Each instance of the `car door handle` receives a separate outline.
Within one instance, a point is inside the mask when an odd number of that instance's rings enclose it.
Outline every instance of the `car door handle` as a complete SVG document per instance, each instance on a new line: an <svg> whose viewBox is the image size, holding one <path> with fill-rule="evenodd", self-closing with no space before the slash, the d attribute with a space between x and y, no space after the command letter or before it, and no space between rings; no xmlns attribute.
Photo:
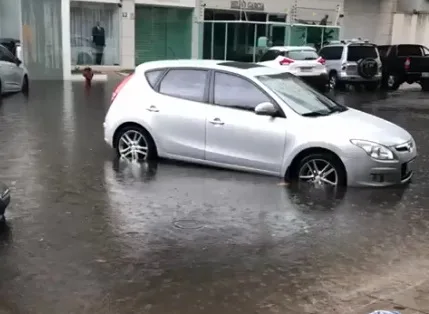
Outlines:
<svg viewBox="0 0 429 314"><path fill-rule="evenodd" d="M208 122L212 123L210 124L219 125L224 125L224 122L219 118L214 118Z"/></svg>
<svg viewBox="0 0 429 314"><path fill-rule="evenodd" d="M155 106L151 105L153 106L151 106L145 109L148 111L153 112L159 112L159 109Z"/></svg>

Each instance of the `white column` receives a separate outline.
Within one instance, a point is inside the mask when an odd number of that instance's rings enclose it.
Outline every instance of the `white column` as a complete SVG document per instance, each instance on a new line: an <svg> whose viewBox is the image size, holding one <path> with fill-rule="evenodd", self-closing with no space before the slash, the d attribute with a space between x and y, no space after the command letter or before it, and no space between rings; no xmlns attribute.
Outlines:
<svg viewBox="0 0 429 314"><path fill-rule="evenodd" d="M392 35L393 21L394 13L396 9L396 0L380 0L380 11L378 19L377 31L376 42L378 44L390 44L392 39Z"/></svg>
<svg viewBox="0 0 429 314"><path fill-rule="evenodd" d="M121 33L120 43L121 67L127 69L133 69L135 66L135 0L123 0L122 5L120 16L120 35Z"/></svg>
<svg viewBox="0 0 429 314"><path fill-rule="evenodd" d="M71 79L71 46L70 42L71 38L70 29L70 0L61 0L61 9L62 31L62 45L63 79L67 80Z"/></svg>

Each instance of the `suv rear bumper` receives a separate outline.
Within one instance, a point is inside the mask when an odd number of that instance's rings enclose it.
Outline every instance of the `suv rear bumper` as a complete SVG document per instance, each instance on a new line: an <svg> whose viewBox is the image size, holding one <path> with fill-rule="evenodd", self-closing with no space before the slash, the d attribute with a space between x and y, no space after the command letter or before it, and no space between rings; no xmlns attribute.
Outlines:
<svg viewBox="0 0 429 314"><path fill-rule="evenodd" d="M382 76L381 73L378 74L371 78L365 78L359 75L354 75L348 74L344 72L341 72L338 78L341 81L346 82L350 84L356 82L356 83L373 82L381 81Z"/></svg>

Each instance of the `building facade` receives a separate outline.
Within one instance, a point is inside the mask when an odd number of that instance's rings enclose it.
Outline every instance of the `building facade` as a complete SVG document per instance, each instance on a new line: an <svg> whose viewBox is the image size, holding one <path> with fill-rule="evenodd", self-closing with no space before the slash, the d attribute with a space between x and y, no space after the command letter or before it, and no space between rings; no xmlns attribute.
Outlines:
<svg viewBox="0 0 429 314"><path fill-rule="evenodd" d="M405 40L400 32L406 26L415 25L428 22L429 1L423 0L244 0L13 0L0 0L0 37L19 37L23 43L24 61L34 79L69 79L75 69L88 65L109 69L130 69L142 62L159 59L174 58L209 58L254 61L259 53L257 49L260 39L265 37L271 39L273 44L312 44L329 39L363 37L380 44L389 43L393 40ZM329 32L321 31L315 28L326 17ZM99 34L100 42L94 49L94 33ZM425 36L419 36L417 31L414 41L426 41ZM407 15L417 15L422 17L409 19L415 24L409 24ZM297 23L301 26L286 28L286 23ZM341 35L337 27L337 22L341 28ZM403 18L397 14L404 14Z"/></svg>

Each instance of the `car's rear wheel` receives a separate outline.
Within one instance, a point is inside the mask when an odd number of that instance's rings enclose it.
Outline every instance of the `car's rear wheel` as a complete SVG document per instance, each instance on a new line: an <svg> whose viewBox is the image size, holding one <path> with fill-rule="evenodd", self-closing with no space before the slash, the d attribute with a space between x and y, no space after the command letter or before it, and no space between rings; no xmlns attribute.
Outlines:
<svg viewBox="0 0 429 314"><path fill-rule="evenodd" d="M29 82L28 77L26 74L23 79L22 87L21 89L22 93L27 94L29 93Z"/></svg>
<svg viewBox="0 0 429 314"><path fill-rule="evenodd" d="M422 86L422 91L427 92L429 91L429 80L423 80L420 82L421 88Z"/></svg>
<svg viewBox="0 0 429 314"><path fill-rule="evenodd" d="M143 128L138 126L133 125L131 126L127 126L120 130L118 134L115 139L115 146L117 153L120 158L126 159L132 161L144 161L154 159L157 155L156 147L154 142L150 134Z"/></svg>
<svg viewBox="0 0 429 314"><path fill-rule="evenodd" d="M336 72L334 71L330 73L329 78L329 89L331 90L340 89L344 88L345 84L342 82L338 80L338 76Z"/></svg>
<svg viewBox="0 0 429 314"><path fill-rule="evenodd" d="M398 90L401 84L398 77L394 75L388 75L387 78L387 88L390 90L394 91Z"/></svg>
<svg viewBox="0 0 429 314"><path fill-rule="evenodd" d="M327 152L325 153L316 153L308 155L299 162L297 177L299 182L306 183L316 186L325 186L329 187L346 186L347 177L345 169L342 163L336 155Z"/></svg>

